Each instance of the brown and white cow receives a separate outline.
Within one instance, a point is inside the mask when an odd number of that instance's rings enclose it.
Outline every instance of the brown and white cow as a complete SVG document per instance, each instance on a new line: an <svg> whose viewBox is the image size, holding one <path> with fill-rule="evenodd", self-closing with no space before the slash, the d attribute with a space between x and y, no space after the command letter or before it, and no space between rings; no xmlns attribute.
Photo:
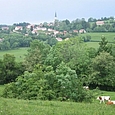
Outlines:
<svg viewBox="0 0 115 115"><path fill-rule="evenodd" d="M103 103L101 102L105 103L105 101L110 101L110 96L100 96L96 98L98 99L96 100L100 100L100 103Z"/></svg>

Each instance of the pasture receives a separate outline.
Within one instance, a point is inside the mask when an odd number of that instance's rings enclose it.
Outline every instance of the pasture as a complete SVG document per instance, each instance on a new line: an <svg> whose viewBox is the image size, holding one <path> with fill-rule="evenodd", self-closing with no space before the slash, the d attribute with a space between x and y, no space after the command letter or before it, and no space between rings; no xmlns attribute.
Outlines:
<svg viewBox="0 0 115 115"><path fill-rule="evenodd" d="M92 42L93 40L96 41L101 41L101 37L104 36L108 41L109 42L115 42L115 33L111 32L113 33L107 32L97 32L99 33L95 32L97 33L91 33L79 34L79 36L85 36L90 35L91 37Z"/></svg>
<svg viewBox="0 0 115 115"><path fill-rule="evenodd" d="M91 47L96 49L99 48L99 42L85 42L85 43L87 47Z"/></svg>
<svg viewBox="0 0 115 115"><path fill-rule="evenodd" d="M8 99L0 97L0 115L115 115L115 105L100 104L98 100L95 99L92 103L85 103L69 102L51 101L32 100L26 100L12 99ZM113 97L115 100L115 97L114 92L110 92L102 91L102 95L109 95ZM3 88L3 86L0 86L0 93L2 92Z"/></svg>
<svg viewBox="0 0 115 115"><path fill-rule="evenodd" d="M13 50L1 51L0 52L0 59L3 59L3 55L8 54L14 55L16 60L16 61L20 62L20 61L24 60L25 54L27 54L28 47L23 47L25 48L21 48Z"/></svg>
<svg viewBox="0 0 115 115"><path fill-rule="evenodd" d="M115 33L107 33L109 32L105 33L97 32L99 33L91 33L79 34L80 37L89 35L90 37L91 35L91 42L85 42L85 43L88 47L92 47L96 49L99 47L99 41L101 41L101 37L104 36L108 42L112 42L115 43ZM95 42L93 42L94 40ZM96 41L97 41L98 42L96 42Z"/></svg>

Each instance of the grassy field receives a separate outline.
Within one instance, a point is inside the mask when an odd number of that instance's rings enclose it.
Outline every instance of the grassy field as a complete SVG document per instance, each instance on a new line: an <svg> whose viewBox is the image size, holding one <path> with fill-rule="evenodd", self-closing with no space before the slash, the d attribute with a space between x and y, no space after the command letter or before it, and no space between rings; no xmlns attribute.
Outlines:
<svg viewBox="0 0 115 115"><path fill-rule="evenodd" d="M91 36L91 40L94 40L101 41L101 37L104 36L105 36L106 39L110 42L111 42L115 41L114 39L115 37L115 33L107 33L109 32L105 33L107 32L103 33L99 32L100 33L91 33L79 34L79 36L83 36L90 35Z"/></svg>
<svg viewBox="0 0 115 115"><path fill-rule="evenodd" d="M16 57L16 61L22 61L24 59L25 55L26 53L27 55L27 49L29 48L25 47L27 48L21 48L13 50L1 51L0 52L0 59L3 59L3 55L8 54L14 55Z"/></svg>
<svg viewBox="0 0 115 115"><path fill-rule="evenodd" d="M68 102L50 101L32 100L25 100L11 99L7 99L0 97L0 115L115 115L115 105L107 105L102 103L101 105L98 100L96 100L92 103L86 103ZM113 97L115 100L115 93L113 92L107 92L103 91L102 94L103 95L109 95ZM2 92L3 88L3 86L0 86L0 93Z"/></svg>
<svg viewBox="0 0 115 115"><path fill-rule="evenodd" d="M91 40L94 41L101 41L101 37L104 36L105 36L105 37L108 41L109 42L114 42L115 44L115 38L114 40L115 36L115 33L86 33L84 34L79 34L79 36L85 36L90 35L91 36ZM92 47L97 49L99 46L99 42L86 42L86 44L88 47Z"/></svg>
<svg viewBox="0 0 115 115"><path fill-rule="evenodd" d="M92 47L96 49L99 48L99 42L85 42L85 43L88 47Z"/></svg>

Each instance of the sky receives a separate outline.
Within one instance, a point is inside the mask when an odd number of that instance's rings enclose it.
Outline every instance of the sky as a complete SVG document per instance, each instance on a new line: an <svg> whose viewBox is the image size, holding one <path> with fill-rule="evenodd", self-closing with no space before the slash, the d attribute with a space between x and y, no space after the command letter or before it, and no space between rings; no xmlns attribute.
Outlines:
<svg viewBox="0 0 115 115"><path fill-rule="evenodd" d="M106 17L115 16L115 0L0 0L0 24L12 24L16 23L27 22L33 24L38 24L42 22L53 22L54 20L55 11L57 13L57 17L59 21L67 19L71 21L78 19L77 18L82 19L80 18L85 18L86 20L91 17L98 19L102 17Z"/></svg>

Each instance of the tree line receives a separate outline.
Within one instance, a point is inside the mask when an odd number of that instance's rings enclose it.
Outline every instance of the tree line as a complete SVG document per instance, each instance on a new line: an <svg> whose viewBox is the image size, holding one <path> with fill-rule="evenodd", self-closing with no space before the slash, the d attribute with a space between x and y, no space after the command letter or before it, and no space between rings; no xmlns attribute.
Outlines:
<svg viewBox="0 0 115 115"><path fill-rule="evenodd" d="M30 47L30 43L34 40L37 39L41 41L44 41L51 46L56 44L57 42L57 40L55 38L45 34L46 33L40 33L39 36L33 35L26 36L22 34L14 34L16 33L8 34L2 33L0 36L1 39L0 44L0 50L3 50L1 51L5 50L16 49L22 47Z"/></svg>

